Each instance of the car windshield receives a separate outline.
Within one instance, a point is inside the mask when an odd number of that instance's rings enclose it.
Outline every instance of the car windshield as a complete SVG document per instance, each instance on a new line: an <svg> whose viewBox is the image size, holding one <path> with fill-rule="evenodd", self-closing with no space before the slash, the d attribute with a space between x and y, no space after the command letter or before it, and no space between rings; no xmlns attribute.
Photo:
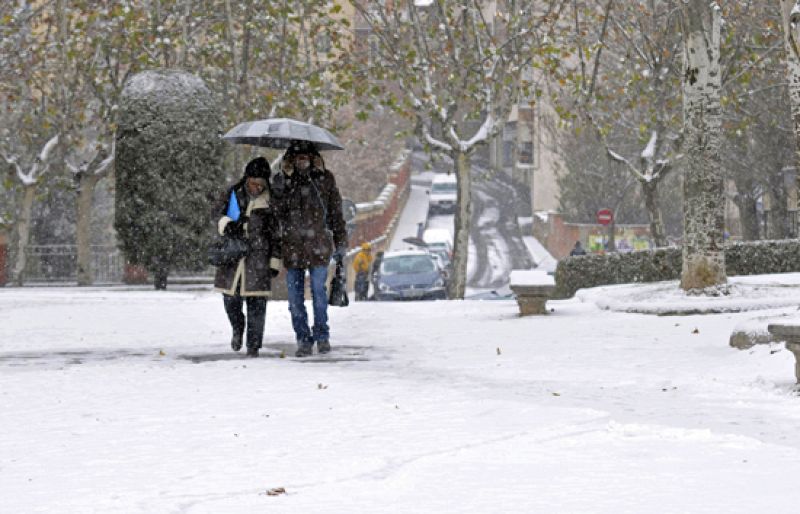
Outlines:
<svg viewBox="0 0 800 514"><path fill-rule="evenodd" d="M443 183L432 183L432 192L437 193L456 193L456 183L452 182L445 182Z"/></svg>
<svg viewBox="0 0 800 514"><path fill-rule="evenodd" d="M387 257L383 262L381 268L382 273L387 275L398 274L410 274L423 273L435 271L435 266L429 255L403 255L405 256Z"/></svg>

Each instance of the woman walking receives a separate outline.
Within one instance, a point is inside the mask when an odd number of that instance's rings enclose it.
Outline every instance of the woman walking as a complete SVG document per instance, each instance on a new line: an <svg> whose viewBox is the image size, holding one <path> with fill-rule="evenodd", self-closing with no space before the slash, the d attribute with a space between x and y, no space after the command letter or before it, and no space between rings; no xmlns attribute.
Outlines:
<svg viewBox="0 0 800 514"><path fill-rule="evenodd" d="M219 215L218 230L220 234L244 239L248 244L249 251L239 261L217 267L215 279L215 290L223 293L224 306L233 331L230 348L238 352L242 347L246 330L247 357L257 357L262 344L265 322L267 301L271 293L271 281L279 272L281 264L280 226L269 188L270 166L266 159L259 157L249 162L246 167L244 177L227 191L225 199L217 210ZM228 216L230 205L234 200L237 204L239 215L238 220ZM243 302L247 307L247 316L242 313Z"/></svg>

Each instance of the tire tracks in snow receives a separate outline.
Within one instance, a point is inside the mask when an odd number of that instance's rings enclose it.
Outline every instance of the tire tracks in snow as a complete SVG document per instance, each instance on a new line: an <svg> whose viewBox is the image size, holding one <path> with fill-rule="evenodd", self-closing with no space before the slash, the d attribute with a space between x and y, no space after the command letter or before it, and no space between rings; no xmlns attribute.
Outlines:
<svg viewBox="0 0 800 514"><path fill-rule="evenodd" d="M515 189L498 178L491 180L482 180L476 177L473 187L472 198L473 206L471 224L471 237L474 242L476 262L475 271L468 282L470 287L498 289L508 284L508 278L512 269L527 269L532 267L533 263L522 239L515 212L516 194ZM477 173L473 167L473 174Z"/></svg>

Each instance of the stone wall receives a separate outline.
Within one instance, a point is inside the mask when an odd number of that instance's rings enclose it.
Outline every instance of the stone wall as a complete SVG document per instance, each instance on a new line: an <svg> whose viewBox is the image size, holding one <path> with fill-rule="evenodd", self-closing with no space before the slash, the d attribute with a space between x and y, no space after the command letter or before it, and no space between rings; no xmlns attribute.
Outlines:
<svg viewBox="0 0 800 514"><path fill-rule="evenodd" d="M383 236L389 236L392 231L409 195L410 189L410 153L406 151L402 154L389 171L387 184L373 202L357 203L356 228L349 241L349 248L357 248L362 242L371 242Z"/></svg>
<svg viewBox="0 0 800 514"><path fill-rule="evenodd" d="M681 247L669 247L660 249L565 258L559 262L555 273L556 287L555 296L559 298L572 297L577 289L612 284L676 280L680 278L682 263ZM800 240L775 240L769 241L736 242L727 244L725 250L725 263L728 276L763 274L793 272L800 272Z"/></svg>

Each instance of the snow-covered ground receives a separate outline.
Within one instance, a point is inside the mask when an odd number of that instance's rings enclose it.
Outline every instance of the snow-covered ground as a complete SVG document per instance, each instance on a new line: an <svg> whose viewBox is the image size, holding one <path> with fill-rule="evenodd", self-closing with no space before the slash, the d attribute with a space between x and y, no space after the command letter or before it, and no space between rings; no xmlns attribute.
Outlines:
<svg viewBox="0 0 800 514"><path fill-rule="evenodd" d="M800 472L800 399L794 392L794 358L780 345L761 345L742 352L727 346L732 328L754 312L667 317L602 310L593 302L599 295L547 303L552 315L520 318L514 301L456 301L404 303L359 302L331 312L334 353L302 360L292 358L293 338L286 302L270 302L263 359L246 359L228 349L229 334L220 296L209 291L166 291L89 288L5 288L0 293L0 512L283 513L402 512L797 513L800 492L792 481ZM641 296L639 302L683 301L657 292ZM283 487L286 494L267 495L267 490Z"/></svg>
<svg viewBox="0 0 800 514"><path fill-rule="evenodd" d="M679 288L677 280L643 284L626 284L605 286L582 290L576 293L579 298L593 302L601 308L617 311L664 315L685 314L700 314L778 309L800 305L800 273L729 277L726 295L715 297L688 295Z"/></svg>

